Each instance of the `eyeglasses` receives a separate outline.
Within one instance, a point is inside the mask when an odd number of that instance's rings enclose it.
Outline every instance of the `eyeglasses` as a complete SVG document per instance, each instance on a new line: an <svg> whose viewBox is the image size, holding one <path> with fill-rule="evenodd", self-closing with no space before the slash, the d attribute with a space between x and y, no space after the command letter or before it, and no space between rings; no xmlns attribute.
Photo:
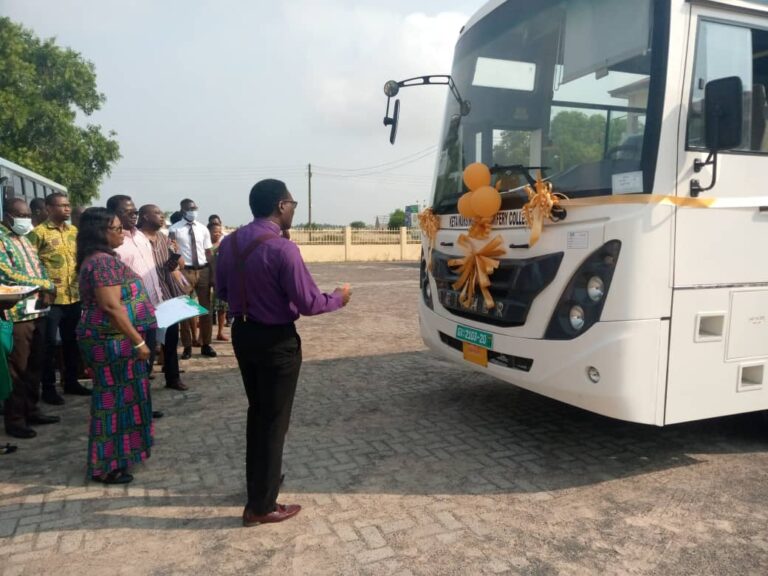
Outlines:
<svg viewBox="0 0 768 576"><path fill-rule="evenodd" d="M295 209L298 204L298 201L292 200L282 200L281 203L288 203L292 204Z"/></svg>
<svg viewBox="0 0 768 576"><path fill-rule="evenodd" d="M119 226L108 226L108 229L115 232L120 233L122 233L124 229L122 225L117 225Z"/></svg>

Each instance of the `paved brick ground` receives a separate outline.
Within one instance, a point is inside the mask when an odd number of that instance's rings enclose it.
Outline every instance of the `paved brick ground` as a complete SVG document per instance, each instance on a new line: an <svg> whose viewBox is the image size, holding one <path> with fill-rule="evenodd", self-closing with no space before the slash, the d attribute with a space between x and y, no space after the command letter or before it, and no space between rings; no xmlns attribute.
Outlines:
<svg viewBox="0 0 768 576"><path fill-rule="evenodd" d="M768 454L768 423L757 414L658 429L608 420L466 371L423 350L415 314L418 270L413 264L312 265L317 280L325 289L349 280L354 286L353 303L340 313L301 320L305 357L285 459L287 480L280 500L305 506L298 518L279 525L244 529L239 526L244 496L243 466L245 399L229 345L218 345L219 359L194 358L184 363L189 393L155 390L155 405L167 414L158 424L153 458L136 470L136 481L127 487L106 487L84 481L87 399L68 396L66 406L49 411L62 416L62 424L38 428L38 439L19 442L20 452L0 458L0 575L37 574L295 574L434 575L497 574L768 574Z"/></svg>

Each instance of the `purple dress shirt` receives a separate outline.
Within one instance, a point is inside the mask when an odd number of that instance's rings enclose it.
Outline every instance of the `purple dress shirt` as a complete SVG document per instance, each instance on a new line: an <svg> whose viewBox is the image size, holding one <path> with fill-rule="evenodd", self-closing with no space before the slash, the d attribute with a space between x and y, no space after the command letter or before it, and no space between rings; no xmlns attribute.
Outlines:
<svg viewBox="0 0 768 576"><path fill-rule="evenodd" d="M308 271L297 246L289 240L282 238L279 225L267 219L257 219L222 239L217 258L215 288L217 297L228 302L230 312L236 317L243 316L244 300L241 290L240 273L235 261L232 238L237 233L240 254L257 237L270 233L274 234L275 238L262 243L248 258L245 270L245 284L248 291L248 309L246 313L248 319L266 325L279 325L288 324L298 319L300 315L309 316L337 310L343 305L341 296L321 292Z"/></svg>

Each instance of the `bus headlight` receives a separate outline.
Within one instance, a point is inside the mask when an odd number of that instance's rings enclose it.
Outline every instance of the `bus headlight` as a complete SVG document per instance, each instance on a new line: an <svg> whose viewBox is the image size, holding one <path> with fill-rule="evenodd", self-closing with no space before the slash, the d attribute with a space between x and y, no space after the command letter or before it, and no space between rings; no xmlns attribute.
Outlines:
<svg viewBox="0 0 768 576"><path fill-rule="evenodd" d="M587 283L587 294L590 299L594 302L599 302L603 298L605 291L605 286L603 280L598 276L592 276Z"/></svg>
<svg viewBox="0 0 768 576"><path fill-rule="evenodd" d="M569 321L572 328L576 331L580 331L584 327L585 321L584 311L582 307L577 305L571 307L569 314Z"/></svg>
<svg viewBox="0 0 768 576"><path fill-rule="evenodd" d="M545 332L544 338L550 340L566 340L576 338L588 331L592 325L599 321L606 301L621 248L621 242L617 240L610 240L586 257L573 274L561 295Z"/></svg>

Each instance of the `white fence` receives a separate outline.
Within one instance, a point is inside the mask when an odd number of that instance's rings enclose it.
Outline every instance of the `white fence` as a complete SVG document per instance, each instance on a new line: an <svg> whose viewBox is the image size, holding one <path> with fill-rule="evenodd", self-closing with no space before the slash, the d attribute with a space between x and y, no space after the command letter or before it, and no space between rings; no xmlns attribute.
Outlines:
<svg viewBox="0 0 768 576"><path fill-rule="evenodd" d="M305 262L365 261L418 260L420 256L421 231L417 229L382 230L356 229L347 227L335 229L320 229L316 230L294 229L290 231L291 240L298 244Z"/></svg>

